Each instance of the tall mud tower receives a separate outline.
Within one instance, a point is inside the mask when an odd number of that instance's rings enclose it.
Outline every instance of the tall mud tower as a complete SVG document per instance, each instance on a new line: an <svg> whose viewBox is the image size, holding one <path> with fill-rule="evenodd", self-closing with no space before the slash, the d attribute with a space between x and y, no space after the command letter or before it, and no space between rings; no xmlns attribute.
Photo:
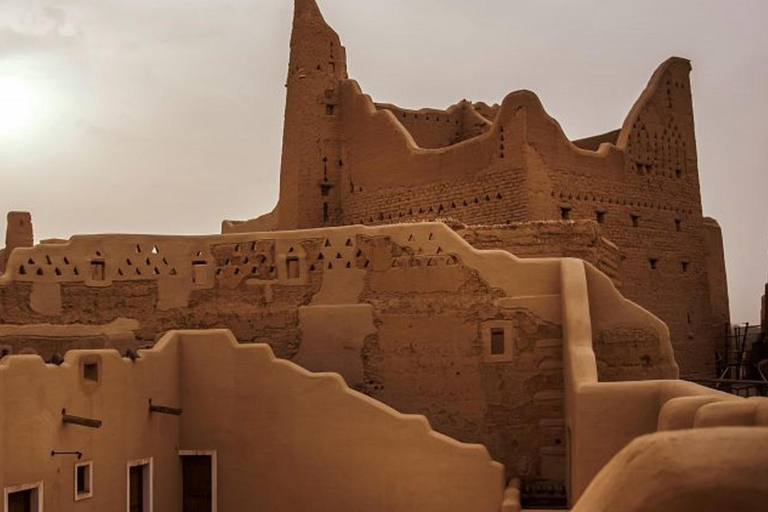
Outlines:
<svg viewBox="0 0 768 512"><path fill-rule="evenodd" d="M338 96L340 83L347 78L346 54L338 36L326 23L314 0L295 0L295 7L287 90L277 227L281 230L301 228L312 228L335 224L340 214L339 195L339 177L343 161L340 145Z"/></svg>

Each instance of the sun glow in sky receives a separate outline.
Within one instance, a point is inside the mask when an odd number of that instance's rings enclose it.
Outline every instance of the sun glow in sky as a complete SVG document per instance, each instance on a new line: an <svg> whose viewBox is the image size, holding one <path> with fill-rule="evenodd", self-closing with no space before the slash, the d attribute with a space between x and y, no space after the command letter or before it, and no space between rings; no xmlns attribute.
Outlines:
<svg viewBox="0 0 768 512"><path fill-rule="evenodd" d="M194 234L219 232L222 219L248 219L271 210L278 196L285 91L292 13L290 0L0 0L0 238L5 211L32 211L37 239L64 238L78 233L139 232ZM717 219L723 227L733 321L756 321L767 273L768 170L768 30L768 0L739 0L737 9L722 1L616 0L607 9L605 0L488 0L479 3L460 0L317 0L326 18L338 31L348 51L350 73L375 100L409 108L446 107L464 98L492 103L519 89L533 90L572 140L618 129L658 65L672 55L692 58L699 172L704 213Z"/></svg>
<svg viewBox="0 0 768 512"><path fill-rule="evenodd" d="M33 81L19 76L0 76L0 146L12 139L23 140L33 136L35 131L42 123L43 119L46 114L44 93L41 87Z"/></svg>

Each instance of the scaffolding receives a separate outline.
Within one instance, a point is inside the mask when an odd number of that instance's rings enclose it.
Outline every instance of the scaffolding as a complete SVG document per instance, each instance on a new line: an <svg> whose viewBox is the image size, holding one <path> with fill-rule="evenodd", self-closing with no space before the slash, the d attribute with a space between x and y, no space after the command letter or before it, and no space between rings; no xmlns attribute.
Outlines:
<svg viewBox="0 0 768 512"><path fill-rule="evenodd" d="M741 396L768 396L768 342L765 331L758 325L751 325L748 323L736 325L724 325L724 335L719 349L715 353L717 379L706 379L697 381L710 387Z"/></svg>

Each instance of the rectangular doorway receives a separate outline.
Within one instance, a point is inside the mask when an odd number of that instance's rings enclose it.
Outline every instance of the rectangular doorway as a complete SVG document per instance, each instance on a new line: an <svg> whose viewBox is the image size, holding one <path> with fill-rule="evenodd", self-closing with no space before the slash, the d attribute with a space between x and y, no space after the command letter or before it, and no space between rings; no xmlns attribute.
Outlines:
<svg viewBox="0 0 768 512"><path fill-rule="evenodd" d="M216 473L216 453L208 451L180 451L183 475L183 512L216 512L217 508L216 503L217 486Z"/></svg>
<svg viewBox="0 0 768 512"><path fill-rule="evenodd" d="M5 488L4 493L4 510L8 512L42 512L43 508L43 484L41 482L35 484L18 486Z"/></svg>
<svg viewBox="0 0 768 512"><path fill-rule="evenodd" d="M152 494L152 476L153 470L152 459L145 459L128 463L127 488L127 512L152 512L153 503Z"/></svg>

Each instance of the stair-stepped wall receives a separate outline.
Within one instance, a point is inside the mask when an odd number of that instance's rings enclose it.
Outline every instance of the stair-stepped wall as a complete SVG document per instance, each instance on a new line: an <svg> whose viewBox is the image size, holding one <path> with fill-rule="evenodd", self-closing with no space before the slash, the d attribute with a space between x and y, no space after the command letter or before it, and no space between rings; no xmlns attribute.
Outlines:
<svg viewBox="0 0 768 512"><path fill-rule="evenodd" d="M240 345L228 331L170 332L152 350L142 350L135 362L112 351L72 351L61 366L45 365L38 356L13 356L0 362L0 395L4 398L0 433L0 488L40 482L44 485L45 510L70 511L118 510L125 506L126 467L129 461L152 459L154 478L154 509L169 512L181 511L181 466L178 452L216 451L218 510L329 510L497 512L502 500L504 467L492 461L485 447L463 444L433 431L425 417L405 415L348 388L337 374L313 374L289 362L276 359L267 345ZM83 461L93 462L93 498L73 501L74 455L51 456L51 451L83 451ZM62 408L69 414L102 421L101 428L94 429L62 423ZM149 399L156 405L182 408L180 417L149 413Z"/></svg>
<svg viewBox="0 0 768 512"><path fill-rule="evenodd" d="M278 357L291 360L310 370L339 372L352 388L401 411L426 416L437 431L463 442L483 444L506 468L508 477L563 484L566 464L561 448L568 442L562 429L538 428L541 420L562 421L564 416L560 258L520 260L504 250L477 250L444 223L422 223L375 227L358 226L301 231L191 237L135 236L111 235L76 237L66 243L46 244L13 251L11 271L0 279L0 343L22 345L24 334L46 359L53 360L52 347L77 347L101 337L106 347L124 349L154 343L157 336L171 329L229 328L241 343L268 343ZM661 351L667 332L647 312L624 321L613 305L626 302L615 291L600 303L609 337L601 358L610 379L662 377L673 362L671 350Z"/></svg>
<svg viewBox="0 0 768 512"><path fill-rule="evenodd" d="M364 395L349 389L337 374L313 374L289 362L275 359L268 346L242 346L228 333L181 334L182 402L185 413L180 442L189 449L217 446L222 486L219 495L221 510L274 509L274 504L280 504L280 510L369 510L398 512L409 511L497 511L503 495L503 467L491 460L484 446L465 445L433 431L423 416L404 415Z"/></svg>

